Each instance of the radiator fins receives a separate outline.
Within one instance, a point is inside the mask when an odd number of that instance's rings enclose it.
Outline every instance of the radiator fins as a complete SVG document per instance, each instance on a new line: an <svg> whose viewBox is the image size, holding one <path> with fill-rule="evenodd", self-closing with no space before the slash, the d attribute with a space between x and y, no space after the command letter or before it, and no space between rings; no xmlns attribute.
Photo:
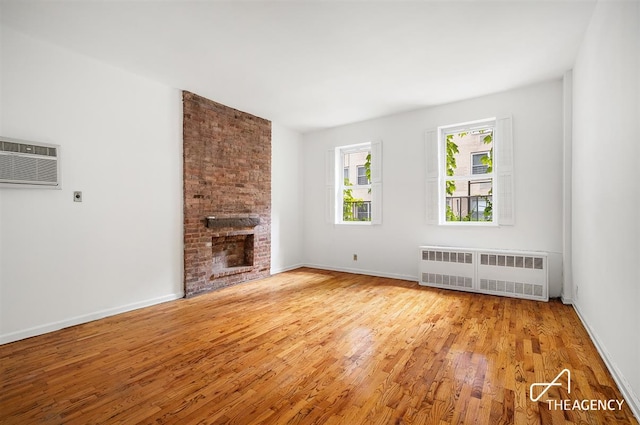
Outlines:
<svg viewBox="0 0 640 425"><path fill-rule="evenodd" d="M547 258L546 253L531 252L513 252L489 250L442 247L420 247L420 285L498 295L548 301L548 281Z"/></svg>

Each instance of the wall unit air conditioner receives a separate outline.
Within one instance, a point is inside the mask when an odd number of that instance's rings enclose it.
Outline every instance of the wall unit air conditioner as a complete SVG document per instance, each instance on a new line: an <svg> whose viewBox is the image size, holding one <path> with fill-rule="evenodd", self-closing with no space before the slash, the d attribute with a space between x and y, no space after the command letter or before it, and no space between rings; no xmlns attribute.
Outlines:
<svg viewBox="0 0 640 425"><path fill-rule="evenodd" d="M420 246L420 285L529 299L544 301L548 301L548 253L531 251L515 251L461 248L434 246Z"/></svg>
<svg viewBox="0 0 640 425"><path fill-rule="evenodd" d="M0 187L8 187L19 188L23 187L38 188L61 188L60 146L49 144L32 142L0 137Z"/></svg>

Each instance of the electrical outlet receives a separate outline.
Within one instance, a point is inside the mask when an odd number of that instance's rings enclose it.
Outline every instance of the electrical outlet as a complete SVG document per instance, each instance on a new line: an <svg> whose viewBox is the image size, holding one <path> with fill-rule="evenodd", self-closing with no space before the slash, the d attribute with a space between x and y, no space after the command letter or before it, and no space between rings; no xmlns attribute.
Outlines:
<svg viewBox="0 0 640 425"><path fill-rule="evenodd" d="M353 254L353 261L357 261L358 259L358 258L357 254Z"/></svg>
<svg viewBox="0 0 640 425"><path fill-rule="evenodd" d="M82 192L80 191L74 191L73 194L73 198L74 202L82 202Z"/></svg>

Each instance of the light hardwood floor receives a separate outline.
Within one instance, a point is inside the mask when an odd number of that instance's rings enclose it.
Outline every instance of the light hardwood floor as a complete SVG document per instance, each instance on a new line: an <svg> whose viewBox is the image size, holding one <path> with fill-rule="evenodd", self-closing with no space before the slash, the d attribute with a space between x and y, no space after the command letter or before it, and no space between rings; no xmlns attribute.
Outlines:
<svg viewBox="0 0 640 425"><path fill-rule="evenodd" d="M546 303L423 288L412 282L304 268L192 298L162 304L5 345L0 346L0 424L162 424L491 424L637 424L625 403L621 411L565 411L549 407L548 399L623 399L572 308L555 301ZM551 381L565 367L571 370L571 393L566 392L566 376L537 403L529 401L530 384Z"/></svg>

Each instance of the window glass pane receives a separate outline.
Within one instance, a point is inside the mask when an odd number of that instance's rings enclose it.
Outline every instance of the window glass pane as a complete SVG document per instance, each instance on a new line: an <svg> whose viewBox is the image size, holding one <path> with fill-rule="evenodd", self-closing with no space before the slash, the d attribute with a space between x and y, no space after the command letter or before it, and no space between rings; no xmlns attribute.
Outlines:
<svg viewBox="0 0 640 425"><path fill-rule="evenodd" d="M357 209L356 213L358 222L359 221L370 221L371 219L371 215L370 211L371 209L371 205L370 201L364 201L359 205L357 205Z"/></svg>
<svg viewBox="0 0 640 425"><path fill-rule="evenodd" d="M493 200L492 195L492 179L485 179L481 180L446 180L446 187L447 192L446 201L446 221L480 221L491 222L493 218L492 213Z"/></svg>
<svg viewBox="0 0 640 425"><path fill-rule="evenodd" d="M371 221L371 194L369 188L348 188L343 191L343 221Z"/></svg>
<svg viewBox="0 0 640 425"><path fill-rule="evenodd" d="M361 185L368 184L368 179L366 173L367 156L370 154L370 150L361 150L363 149L350 152L348 151L343 154L343 166L347 171L344 177L349 180L349 183ZM364 180L360 179L363 175Z"/></svg>
<svg viewBox="0 0 640 425"><path fill-rule="evenodd" d="M485 128L472 130L464 130L446 134L446 175L459 177L479 174L492 173L492 167L493 129L489 127Z"/></svg>

